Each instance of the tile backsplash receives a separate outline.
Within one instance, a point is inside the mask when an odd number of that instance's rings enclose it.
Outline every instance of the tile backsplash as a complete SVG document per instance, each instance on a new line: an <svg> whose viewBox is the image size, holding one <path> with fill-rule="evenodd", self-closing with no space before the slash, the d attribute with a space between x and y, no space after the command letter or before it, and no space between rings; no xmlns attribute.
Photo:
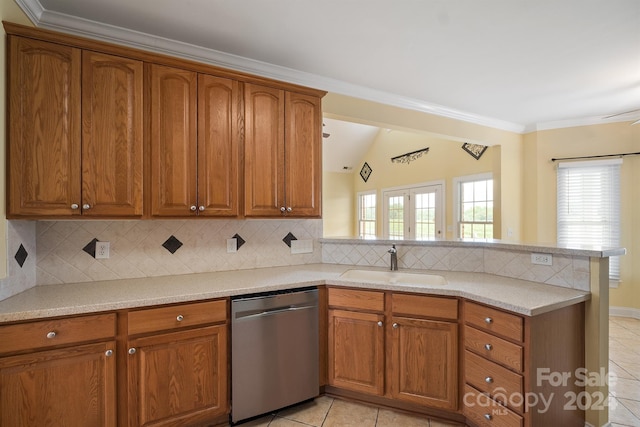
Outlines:
<svg viewBox="0 0 640 427"><path fill-rule="evenodd" d="M7 277L0 280L0 301L35 286L36 282L36 223L31 221L7 221Z"/></svg>
<svg viewBox="0 0 640 427"><path fill-rule="evenodd" d="M438 246L395 242L398 249L398 261L400 269L419 269L487 273L586 291L590 291L590 273L588 257L553 255L553 266L531 264L531 252L474 247ZM351 242L338 243L332 242L322 242L322 261L326 263L381 267L389 267L389 244L384 243L362 242L355 243Z"/></svg>
<svg viewBox="0 0 640 427"><path fill-rule="evenodd" d="M207 272L265 267L318 263L322 261L321 248L317 240L322 236L322 219L247 220L196 219L192 220L106 221L36 221L37 254L36 284L40 285ZM283 240L289 232L298 239L309 239L313 241L313 252L292 255L291 250ZM83 249L94 240L110 242L110 258L97 260ZM237 234L246 242L235 253L227 253L227 240Z"/></svg>

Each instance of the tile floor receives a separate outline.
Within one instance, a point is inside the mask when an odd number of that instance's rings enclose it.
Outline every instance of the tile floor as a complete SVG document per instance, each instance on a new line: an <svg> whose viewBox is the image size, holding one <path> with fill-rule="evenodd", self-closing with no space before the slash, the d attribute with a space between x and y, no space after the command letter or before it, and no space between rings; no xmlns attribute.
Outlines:
<svg viewBox="0 0 640 427"><path fill-rule="evenodd" d="M375 407L323 396L312 401L254 420L241 424L240 427L352 427L460 427L460 424L446 423ZM611 427L640 427L640 320L617 317L610 317L610 371L612 380L610 384L610 417Z"/></svg>
<svg viewBox="0 0 640 427"><path fill-rule="evenodd" d="M630 318L610 317L609 328L610 342L609 347L610 393L610 412L609 419L613 427L629 426L640 427L640 320Z"/></svg>

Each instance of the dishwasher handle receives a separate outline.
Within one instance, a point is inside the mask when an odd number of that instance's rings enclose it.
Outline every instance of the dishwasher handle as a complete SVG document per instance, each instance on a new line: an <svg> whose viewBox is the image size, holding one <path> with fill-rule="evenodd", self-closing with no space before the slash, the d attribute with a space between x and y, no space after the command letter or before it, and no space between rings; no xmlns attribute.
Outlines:
<svg viewBox="0 0 640 427"><path fill-rule="evenodd" d="M309 309L313 309L317 308L317 305L312 305L296 306L292 305L264 310L249 310L235 313L235 320L249 320L269 316L287 312L292 312Z"/></svg>

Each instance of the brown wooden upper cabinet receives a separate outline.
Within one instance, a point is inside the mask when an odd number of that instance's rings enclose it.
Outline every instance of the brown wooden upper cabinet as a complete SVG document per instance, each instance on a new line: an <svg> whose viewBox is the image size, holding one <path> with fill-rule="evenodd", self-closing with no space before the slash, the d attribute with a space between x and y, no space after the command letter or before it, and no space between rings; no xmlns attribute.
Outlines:
<svg viewBox="0 0 640 427"><path fill-rule="evenodd" d="M7 214L8 218L25 217L63 217L81 215L107 217L134 217L142 215L143 167L142 149L143 145L143 66L141 61L87 51L72 47L14 36L9 36L9 100L8 183Z"/></svg>
<svg viewBox="0 0 640 427"><path fill-rule="evenodd" d="M239 137L238 123L241 119L239 104L239 83L233 80L160 65L149 65L150 84L151 186L151 216L238 216Z"/></svg>
<svg viewBox="0 0 640 427"><path fill-rule="evenodd" d="M319 217L321 213L320 195L322 174L321 167L321 103L319 97L296 93L259 85L247 83L244 90L245 106L245 175L244 214L250 217L278 217L282 216L303 217Z"/></svg>

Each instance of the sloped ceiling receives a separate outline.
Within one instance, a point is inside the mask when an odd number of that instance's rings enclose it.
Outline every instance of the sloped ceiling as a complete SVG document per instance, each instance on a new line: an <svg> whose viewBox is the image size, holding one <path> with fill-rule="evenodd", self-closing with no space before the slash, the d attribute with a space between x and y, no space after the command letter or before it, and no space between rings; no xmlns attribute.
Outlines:
<svg viewBox="0 0 640 427"><path fill-rule="evenodd" d="M589 120L597 122L604 116L640 109L640 0L401 0L328 0L320 1L296 0L15 0L39 26L183 56L334 92L519 132L571 121Z"/></svg>

